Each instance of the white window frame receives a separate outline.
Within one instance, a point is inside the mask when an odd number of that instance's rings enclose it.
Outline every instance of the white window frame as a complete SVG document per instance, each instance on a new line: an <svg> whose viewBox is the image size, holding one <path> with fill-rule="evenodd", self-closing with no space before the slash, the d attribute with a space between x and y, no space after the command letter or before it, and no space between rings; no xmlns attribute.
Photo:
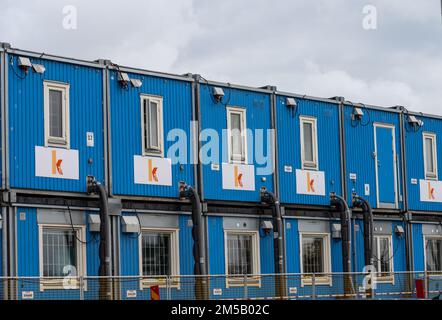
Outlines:
<svg viewBox="0 0 442 320"><path fill-rule="evenodd" d="M424 235L423 238L423 242L424 260L424 268L425 272L429 272L431 272L427 270L427 258L426 245L426 241L429 240L442 240L442 236L432 235ZM438 273L436 274L432 274L430 273L432 277L433 276L442 277L442 270L436 271Z"/></svg>
<svg viewBox="0 0 442 320"><path fill-rule="evenodd" d="M66 83L57 82L51 81L43 81L44 91L44 119L45 141L45 147L57 147L69 149L70 147L70 125L69 116L70 102L69 93L70 85ZM62 92L62 111L63 133L63 137L54 137L50 136L50 124L49 103L50 105L49 92L50 90L54 90Z"/></svg>
<svg viewBox="0 0 442 320"><path fill-rule="evenodd" d="M164 141L163 118L163 97L159 96L149 95L145 94L141 94L140 97L141 122L141 131L142 153L143 156L149 156L164 157ZM151 101L157 103L157 118L158 122L157 125L158 131L159 147L152 147L148 149L145 148L145 138L144 131L145 133L144 112L144 101Z"/></svg>
<svg viewBox="0 0 442 320"><path fill-rule="evenodd" d="M171 283L168 284L174 288L180 289L180 277L179 244L179 229L175 228L163 228L145 227L141 228L140 236L138 237L139 257L139 266L140 286L141 290L145 289L149 289L152 285L158 285L161 287L167 287L167 275L154 277L154 278L143 275L143 258L142 241L143 233L147 232L158 233L170 234L171 248L170 264L171 266Z"/></svg>
<svg viewBox="0 0 442 320"><path fill-rule="evenodd" d="M74 226L55 224L38 224L39 242L39 274L41 279L40 282L40 291L51 289L64 290L79 289L79 283L76 282L75 277L83 277L87 276L86 251L86 244L77 240L77 263L78 263L76 276L72 276L73 279L69 282L70 289L65 289L63 283L64 279L45 277L43 274L44 267L43 258L43 229L49 229L65 231L72 231L72 227L75 230L77 238L84 242L86 238L86 227L82 225L72 225ZM84 290L87 290L87 285L85 280L83 283Z"/></svg>
<svg viewBox="0 0 442 320"><path fill-rule="evenodd" d="M258 231L244 230L229 229L225 229L224 232L225 263L226 285L226 288L235 287L240 287L244 286L246 281L247 287L261 287L261 283L260 270L261 270L260 261L259 235ZM252 235L252 265L253 275L247 276L246 278L240 277L230 276L228 272L228 260L229 256L228 251L228 245L227 236L230 235Z"/></svg>
<svg viewBox="0 0 442 320"><path fill-rule="evenodd" d="M424 165L425 179L428 180L437 180L438 178L437 154L437 145L436 134L434 133L427 132L423 132L422 136L423 138L423 145ZM431 155L433 159L434 172L432 172L428 171L427 164L427 154L426 145L425 141L427 138L432 140L433 150L433 154Z"/></svg>
<svg viewBox="0 0 442 320"><path fill-rule="evenodd" d="M234 107L228 106L230 107L226 107L227 113L227 136L228 155L229 163L247 164L247 129L246 112L245 108L238 107ZM240 122L242 126L241 130L242 146L242 153L240 157L238 157L232 154L232 141L231 118L231 114L239 114L241 118Z"/></svg>
<svg viewBox="0 0 442 320"><path fill-rule="evenodd" d="M390 265L390 270L388 271L389 275L383 276L379 275L381 274L380 266L381 262L379 256L374 257L374 262L376 269L375 280L380 283L390 283L394 284L394 267L393 244L393 240L392 235L373 235L374 245L376 245L378 255L380 255L380 239L388 239L388 245L389 249L388 256L390 262L389 267Z"/></svg>
<svg viewBox="0 0 442 320"><path fill-rule="evenodd" d="M303 265L303 239L307 237L323 237L324 257L324 274L330 274L332 269L331 262L331 250L330 235L329 233L313 232L300 232L299 236L300 268L302 276L301 277L301 287L312 285L312 277L304 274ZM327 275L319 276L315 275L315 285L327 285L332 286L332 275Z"/></svg>
<svg viewBox="0 0 442 320"><path fill-rule="evenodd" d="M317 125L317 120L315 117L305 116L299 116L300 126L300 135L301 157L301 164L303 170L319 170L318 152L318 148ZM303 129L304 123L308 123L312 125L312 143L313 161L307 161L305 158L305 154L304 149L305 151L304 140L304 134Z"/></svg>

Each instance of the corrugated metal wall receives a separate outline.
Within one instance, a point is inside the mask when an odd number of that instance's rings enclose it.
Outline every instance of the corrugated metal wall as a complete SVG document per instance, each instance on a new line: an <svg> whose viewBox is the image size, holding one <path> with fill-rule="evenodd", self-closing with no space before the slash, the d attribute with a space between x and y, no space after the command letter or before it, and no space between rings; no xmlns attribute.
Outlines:
<svg viewBox="0 0 442 320"><path fill-rule="evenodd" d="M208 232L209 274L214 275L226 275L226 270L225 260L226 254L223 221L223 217L217 216L210 216L208 219ZM260 267L261 274L270 274L274 272L273 232L266 236L259 235ZM222 289L224 299L233 298L238 298L243 297L244 292L244 288L240 287L226 287L226 281L224 277L212 278L210 291L213 295L213 289ZM272 282L266 282L264 279L261 285L262 292L266 292L266 295L272 296L274 285ZM250 290L250 297L260 293Z"/></svg>
<svg viewBox="0 0 442 320"><path fill-rule="evenodd" d="M184 181L190 185L194 185L193 172L193 165L189 163L189 158L192 151L190 147L190 132L192 116L192 86L189 82L129 73L130 78L142 79L143 84L139 89L129 86L126 90L117 82L117 72L110 71L110 101L112 165L112 193L120 195L131 195L155 197L165 197L174 198L178 197L178 187L179 181ZM134 155L142 155L141 117L140 94L157 95L163 97L163 118L165 157L169 148L176 141L167 141L168 132L173 129L183 129L187 136L187 163L172 164L172 186L134 184Z"/></svg>
<svg viewBox="0 0 442 320"><path fill-rule="evenodd" d="M425 202L420 200L420 190L419 179L425 179L423 147L423 132L427 132L436 134L437 154L437 162L439 165L439 169L442 164L442 148L440 142L442 138L442 120L428 117L416 117L424 122L424 125L416 131L408 125L408 123L405 124L406 153L407 169L407 178L409 206L409 210L428 211L442 211L442 203L432 202ZM417 179L417 184L412 184L411 179ZM438 180L441 180L440 172L440 168Z"/></svg>
<svg viewBox="0 0 442 320"><path fill-rule="evenodd" d="M355 125L351 118L354 107L346 106L344 110L345 121L344 125L346 148L346 160L348 199L351 199L353 191L368 200L373 208L377 208L376 195L376 182L374 153L375 149L374 140L374 130L373 123L391 124L395 126L395 136L397 160L397 169L399 174L401 171L401 158L402 154L400 146L400 139L399 114L397 113L363 108L365 114L362 123L367 125ZM369 196L365 195L364 184L369 184L370 192ZM402 179L400 174L398 175L399 195L403 194L400 187ZM350 178L351 173L356 174L356 182L353 182ZM402 200L398 197L399 208L402 208Z"/></svg>
<svg viewBox="0 0 442 320"><path fill-rule="evenodd" d="M24 208L18 207L16 216L17 226L17 232L16 236L17 244L17 275L25 277L36 277L40 276L39 265L39 230L37 220L37 208ZM99 262L98 250L99 244L99 236L89 232L88 226L86 226L86 266L87 270L85 276L98 276ZM22 291L34 291L34 299L46 299L54 295L54 290L40 291L39 282L30 280L22 283L19 287L19 299ZM74 299L79 299L79 290L63 290L63 297ZM97 283L91 282L91 288L86 295L96 296ZM87 222L87 215L93 212L85 212L85 218Z"/></svg>
<svg viewBox="0 0 442 320"><path fill-rule="evenodd" d="M413 247L414 267L414 271L424 271L425 269L425 261L424 242L422 228L422 224L416 223L415 222L412 226L413 235Z"/></svg>
<svg viewBox="0 0 442 320"><path fill-rule="evenodd" d="M224 103L215 103L212 93L213 86L201 84L200 88L201 118L201 126L203 130L208 129L215 130L219 136L219 145L227 146L227 136L222 134L222 129L227 130L227 116L226 105L245 108L247 129L251 129L255 135L255 129L263 129L264 141L267 141L267 134L266 130L271 128L271 119L270 98L269 94L223 87L225 94L223 99ZM251 142L248 138L247 145L248 156L247 154L248 164L255 165L255 191L231 190L222 189L222 172L221 168L216 171L211 169L211 164L204 164L203 168L204 190L204 195L205 199L218 200L244 201L255 202L260 201L260 189L263 185L268 191L273 191L273 175L256 175L257 168L266 166L256 162L255 149L256 144ZM228 154L227 148L222 149L223 154L219 155L220 167L222 162L227 162ZM263 155L267 155L269 151L264 143Z"/></svg>
<svg viewBox="0 0 442 320"><path fill-rule="evenodd" d="M120 256L121 276L133 276L137 277L140 275L139 244L139 239L137 235L124 233L122 231L120 241ZM188 215L179 215L179 233L178 231L179 243L180 275L193 275L194 260L193 259L193 250L192 227L187 221L192 218ZM137 299L150 299L150 290L140 290L139 282L133 279L128 279L121 287L122 298L125 298L127 290L137 290ZM183 278L182 283L183 290L172 289L171 294L173 299L188 298L191 284ZM165 288L160 288L160 295L166 295L166 291ZM132 214L123 212L124 215L134 215Z"/></svg>
<svg viewBox="0 0 442 320"><path fill-rule="evenodd" d="M104 177L103 127L102 94L103 90L102 69L88 67L42 59L32 59L33 63L43 64L46 69L45 74L40 74L30 71L26 77L22 80L23 73L17 66L17 57L12 55L13 65L9 64L9 144L10 152L9 161L10 171L9 175L11 188L16 188L82 192L86 192L86 176L91 175L96 177L98 181L103 181ZM70 148L79 151L79 179L75 180L35 177L35 146L44 146L44 117L43 80L49 80L70 83ZM86 132L94 132L95 147L87 147ZM88 163L90 158L93 163Z"/></svg>
<svg viewBox="0 0 442 320"><path fill-rule="evenodd" d="M280 199L282 203L313 205L329 205L329 192L334 192L339 195L342 195L341 181L340 158L339 127L338 106L335 104L304 99L296 99L298 104L295 112L285 106L286 96L277 96L276 104L277 116L277 142L278 146L279 176ZM302 169L301 160L300 123L299 116L309 116L317 118L318 158L319 171L323 171L325 176L325 196L296 194L296 169ZM292 167L292 172L285 172L284 166L288 166Z"/></svg>

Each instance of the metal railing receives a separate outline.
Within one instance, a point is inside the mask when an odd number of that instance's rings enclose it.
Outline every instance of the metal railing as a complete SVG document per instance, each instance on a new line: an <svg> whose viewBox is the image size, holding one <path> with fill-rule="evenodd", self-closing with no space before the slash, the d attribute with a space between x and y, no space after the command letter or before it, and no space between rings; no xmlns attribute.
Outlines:
<svg viewBox="0 0 442 320"><path fill-rule="evenodd" d="M431 299L440 296L442 291L442 273L413 272L395 272L381 275L362 273L292 274L270 274L230 276L222 275L195 276L191 275L159 277L122 276L118 277L76 277L54 278L28 277L0 277L0 300L25 300L29 299L40 300L149 300L157 298L164 300L193 300L206 299L215 300L226 299L230 300L315 299L409 299L424 298Z"/></svg>

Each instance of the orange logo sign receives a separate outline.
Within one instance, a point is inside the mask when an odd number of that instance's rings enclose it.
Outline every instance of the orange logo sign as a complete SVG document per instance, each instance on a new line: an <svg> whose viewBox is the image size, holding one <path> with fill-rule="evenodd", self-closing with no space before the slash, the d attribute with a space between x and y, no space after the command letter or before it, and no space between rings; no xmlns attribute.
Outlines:
<svg viewBox="0 0 442 320"><path fill-rule="evenodd" d="M57 159L56 150L52 150L52 174L54 175L58 173L58 174L63 175L62 168L61 170L61 165L63 160L61 159Z"/></svg>
<svg viewBox="0 0 442 320"><path fill-rule="evenodd" d="M310 174L311 173L307 172L307 191L310 192L315 192L314 185L314 179L311 179Z"/></svg>
<svg viewBox="0 0 442 320"><path fill-rule="evenodd" d="M428 195L429 199L433 200L435 199L434 192L434 188L432 187L431 186L430 182L428 182L428 193L429 193Z"/></svg>
<svg viewBox="0 0 442 320"><path fill-rule="evenodd" d="M234 166L234 175L235 183L235 187L243 187L242 179L243 175L242 173L238 171L238 166Z"/></svg>
<svg viewBox="0 0 442 320"><path fill-rule="evenodd" d="M158 177L157 175L158 167L153 167L151 158L150 160L149 158L148 163L149 181L152 182L158 182Z"/></svg>

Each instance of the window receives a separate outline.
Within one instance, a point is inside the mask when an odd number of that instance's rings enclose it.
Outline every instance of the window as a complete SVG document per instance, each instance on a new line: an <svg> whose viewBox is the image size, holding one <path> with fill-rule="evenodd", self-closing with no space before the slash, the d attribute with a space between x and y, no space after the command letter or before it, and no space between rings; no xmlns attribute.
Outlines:
<svg viewBox="0 0 442 320"><path fill-rule="evenodd" d="M300 129L301 147L302 169L311 169L318 170L318 160L317 137L317 123L316 118L308 117L300 117Z"/></svg>
<svg viewBox="0 0 442 320"><path fill-rule="evenodd" d="M436 139L436 135L431 133L423 133L424 158L425 175L425 179L433 179L437 180L437 158Z"/></svg>
<svg viewBox="0 0 442 320"><path fill-rule="evenodd" d="M303 273L302 280L302 285L308 285L312 284L312 274L315 274L315 284L331 284L331 277L326 274L331 272L330 255L330 243L328 234L309 234L301 233L300 237L301 247L301 273Z"/></svg>
<svg viewBox="0 0 442 320"><path fill-rule="evenodd" d="M162 230L152 229L143 229L140 239L140 255L141 259L140 264L140 273L143 278L142 281L142 287L147 287L154 284L162 285L166 284L166 276L170 276L179 275L179 262L177 229L166 229ZM173 283L172 284L178 285L178 279L172 279Z"/></svg>
<svg viewBox="0 0 442 320"><path fill-rule="evenodd" d="M49 146L69 148L69 85L67 84L44 81L44 108L45 130L45 146Z"/></svg>
<svg viewBox="0 0 442 320"><path fill-rule="evenodd" d="M374 246L373 250L374 262L377 272L377 281L393 281L393 259L392 240L391 236L374 236Z"/></svg>
<svg viewBox="0 0 442 320"><path fill-rule="evenodd" d="M260 285L260 279L256 275L260 274L258 239L257 232L233 231L226 231L225 236L226 260L227 286L242 286L246 280L248 285Z"/></svg>
<svg viewBox="0 0 442 320"><path fill-rule="evenodd" d="M84 227L74 227L74 229L70 226L44 226L40 225L40 276L46 278L41 283L41 289L55 288L58 289L67 289L66 284L71 288L79 285L75 282L71 282L67 283L63 281L68 276L76 277L79 276L85 276L84 271L86 270L85 265L85 244L79 241L85 238Z"/></svg>
<svg viewBox="0 0 442 320"><path fill-rule="evenodd" d="M430 272L434 272L440 274L442 271L442 237L425 237L425 263L426 271Z"/></svg>
<svg viewBox="0 0 442 320"><path fill-rule="evenodd" d="M150 155L163 156L163 130L162 109L163 101L161 97L156 97L152 96L142 95L141 98L142 131L142 145L143 155Z"/></svg>
<svg viewBox="0 0 442 320"><path fill-rule="evenodd" d="M227 110L227 119L228 139L229 161L232 162L246 163L247 146L246 145L246 113L245 109L228 107Z"/></svg>

